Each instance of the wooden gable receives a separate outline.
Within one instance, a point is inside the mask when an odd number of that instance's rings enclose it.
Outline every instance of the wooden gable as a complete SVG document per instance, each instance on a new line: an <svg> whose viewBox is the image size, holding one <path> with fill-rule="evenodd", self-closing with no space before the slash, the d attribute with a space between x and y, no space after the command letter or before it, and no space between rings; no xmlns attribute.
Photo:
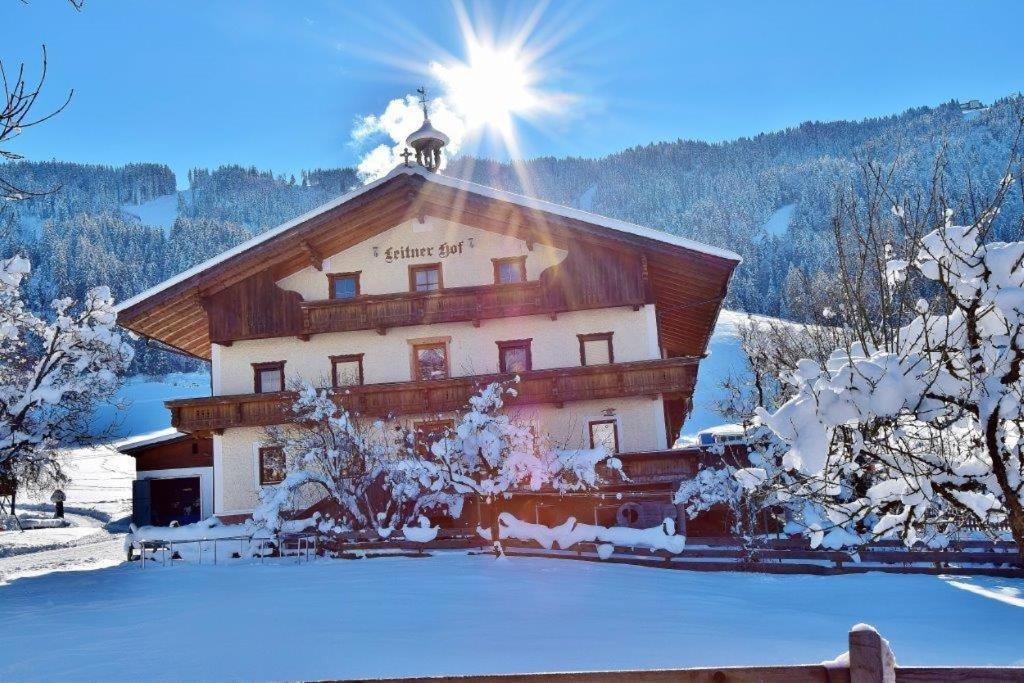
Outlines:
<svg viewBox="0 0 1024 683"><path fill-rule="evenodd" d="M302 334L300 296L277 287L276 281L310 266L319 268L326 256L343 251L404 221L430 216L516 237L530 245L540 243L569 251L569 257L550 275L570 309L589 307L587 298L606 291L637 292L656 303L661 344L671 356L701 356L704 352L730 277L738 261L662 241L435 182L417 173L396 175L342 203L297 221L294 225L176 281L148 296L130 302L119 311L120 325L199 358L209 359L211 340L223 343L236 339Z"/></svg>

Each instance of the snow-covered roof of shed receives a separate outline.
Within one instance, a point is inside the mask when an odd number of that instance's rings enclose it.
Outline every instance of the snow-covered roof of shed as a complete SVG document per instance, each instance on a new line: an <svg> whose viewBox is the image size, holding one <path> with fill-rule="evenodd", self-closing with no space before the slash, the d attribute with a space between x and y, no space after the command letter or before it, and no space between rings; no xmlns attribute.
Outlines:
<svg viewBox="0 0 1024 683"><path fill-rule="evenodd" d="M497 200L661 242L738 263L742 261L739 255L729 250L715 247L669 233L530 197L496 189L468 181L453 178L431 172L422 167L399 165L385 176L362 186L293 219L266 231L228 250L150 288L116 305L116 311L125 310L167 289L279 235L323 213L346 203L400 175L418 175L436 184Z"/></svg>
<svg viewBox="0 0 1024 683"><path fill-rule="evenodd" d="M177 440L189 436L172 428L168 428L163 430L142 435L135 436L117 444L117 450L123 453L127 451Z"/></svg>

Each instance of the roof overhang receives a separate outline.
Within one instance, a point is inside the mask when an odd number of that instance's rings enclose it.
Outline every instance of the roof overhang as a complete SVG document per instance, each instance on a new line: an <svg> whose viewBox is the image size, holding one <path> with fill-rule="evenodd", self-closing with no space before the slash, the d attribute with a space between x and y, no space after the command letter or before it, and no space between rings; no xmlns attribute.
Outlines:
<svg viewBox="0 0 1024 683"><path fill-rule="evenodd" d="M703 339L699 353L703 353L733 270L742 261L737 254L649 228L435 174L418 167L400 166L384 177L245 242L121 303L118 307L118 323L132 331L202 359L210 359L209 328L203 300L256 274L269 274L275 279L283 278L411 218L433 216L561 248L583 241L607 248L642 252L647 260L656 299L660 327L670 333L675 326Z"/></svg>

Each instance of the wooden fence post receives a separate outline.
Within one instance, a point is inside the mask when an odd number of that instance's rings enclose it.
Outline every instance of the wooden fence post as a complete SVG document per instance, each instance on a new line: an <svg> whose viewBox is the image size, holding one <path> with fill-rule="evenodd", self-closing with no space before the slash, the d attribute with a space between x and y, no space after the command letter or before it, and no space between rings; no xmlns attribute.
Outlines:
<svg viewBox="0 0 1024 683"><path fill-rule="evenodd" d="M850 677L851 683L895 683L895 662L894 657L888 645L874 628L864 624L856 624L849 633L849 655Z"/></svg>

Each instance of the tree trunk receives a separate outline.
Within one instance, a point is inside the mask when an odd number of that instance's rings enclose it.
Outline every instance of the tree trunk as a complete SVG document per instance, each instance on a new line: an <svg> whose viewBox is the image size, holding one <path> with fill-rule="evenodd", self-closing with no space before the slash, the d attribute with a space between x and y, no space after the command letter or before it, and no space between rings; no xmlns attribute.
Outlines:
<svg viewBox="0 0 1024 683"><path fill-rule="evenodd" d="M495 555L499 556L503 553L501 548L499 518L501 511L500 496L496 495L492 495L491 499L490 510L490 525L492 541Z"/></svg>
<svg viewBox="0 0 1024 683"><path fill-rule="evenodd" d="M1005 462L1002 458L1004 454L1000 449L998 436L999 418L999 410L995 409L987 418L985 426L985 443L992 466L993 473L1004 494L1003 499L1011 534L1018 547L1018 560L1024 565L1024 508L1014 489L1010 484Z"/></svg>
<svg viewBox="0 0 1024 683"><path fill-rule="evenodd" d="M1024 567L1024 515L1021 515L1019 509L1015 510L1011 509L1007 517L1012 537L1017 544L1018 552L1018 561Z"/></svg>

